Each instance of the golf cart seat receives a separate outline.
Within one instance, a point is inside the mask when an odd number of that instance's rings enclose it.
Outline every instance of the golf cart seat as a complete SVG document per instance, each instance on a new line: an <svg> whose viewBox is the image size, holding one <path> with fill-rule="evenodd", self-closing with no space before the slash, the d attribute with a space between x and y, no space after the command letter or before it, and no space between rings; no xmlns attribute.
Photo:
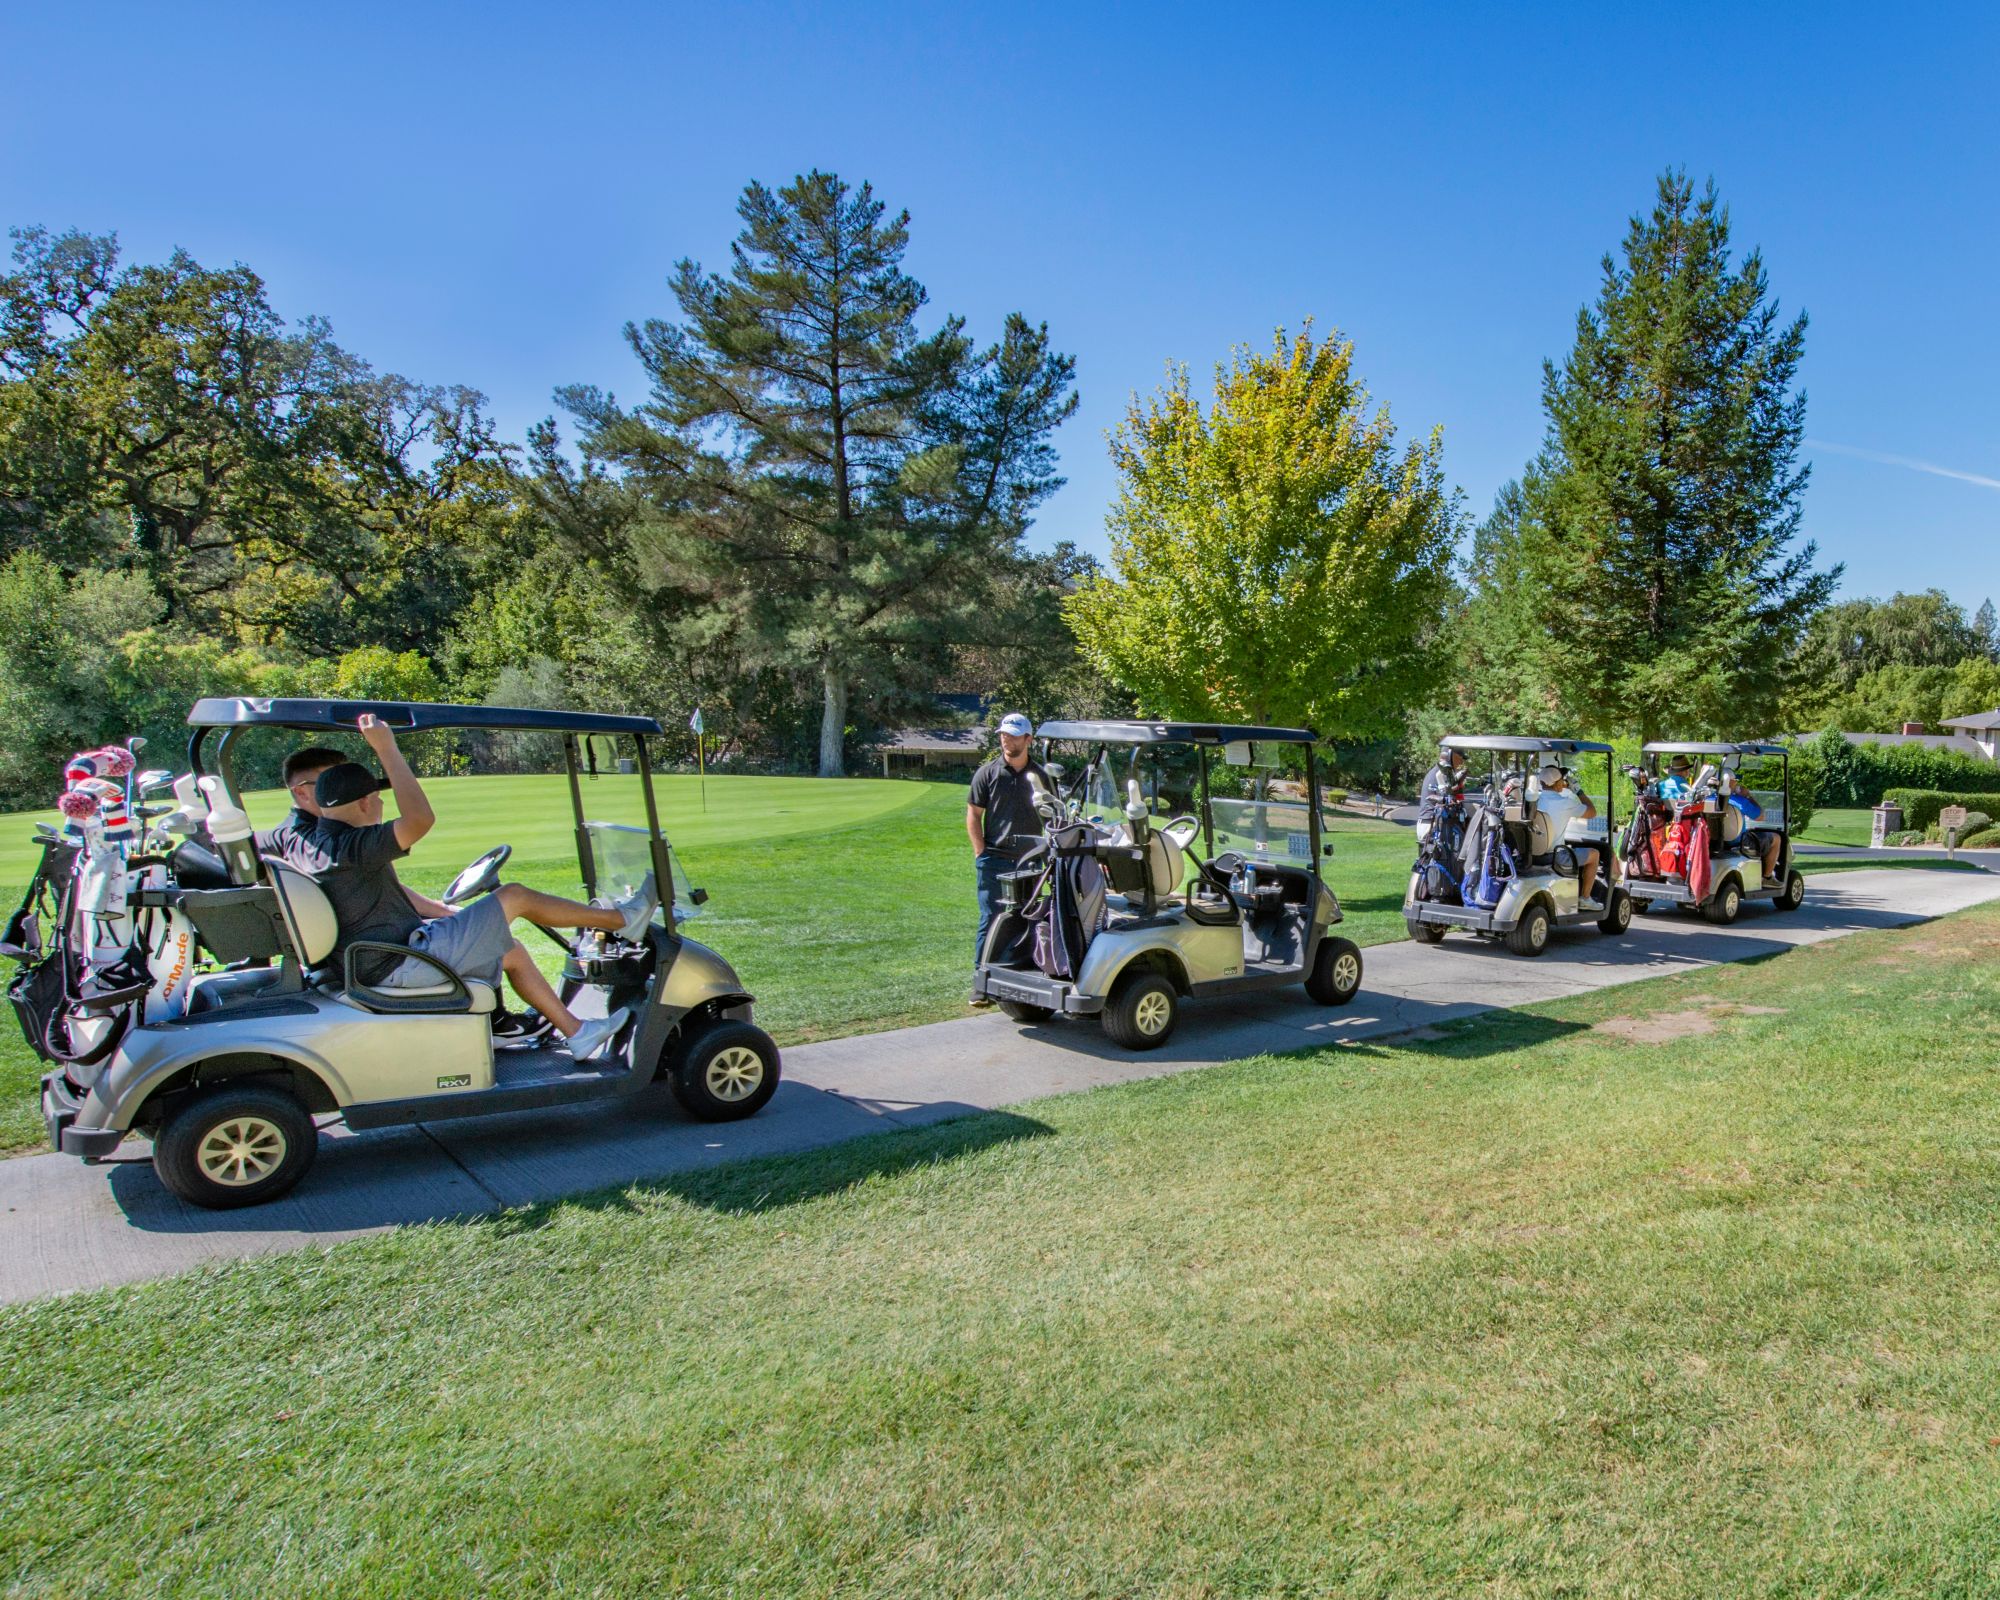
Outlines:
<svg viewBox="0 0 2000 1600"><path fill-rule="evenodd" d="M1738 807L1724 800L1721 805L1720 815L1717 821L1717 833L1723 846L1734 846L1740 842L1745 830L1745 816Z"/></svg>
<svg viewBox="0 0 2000 1600"><path fill-rule="evenodd" d="M304 972L337 988L343 986L339 965L332 960L339 934L337 915L323 890L312 878L279 858L267 856L262 859L278 901L288 941ZM461 984L471 1003L463 1009L479 1014L493 1011L498 1001L492 986L480 980L461 978L453 982L398 987L392 992L395 1000L421 1002L456 998Z"/></svg>
<svg viewBox="0 0 2000 1600"><path fill-rule="evenodd" d="M1148 832L1143 872L1139 863L1114 859L1106 863L1106 876L1112 891L1123 895L1144 897L1149 891L1154 898L1163 902L1179 892L1185 872L1185 860L1180 843L1156 827ZM1120 826L1116 836L1117 843L1129 847L1133 844L1130 824Z"/></svg>

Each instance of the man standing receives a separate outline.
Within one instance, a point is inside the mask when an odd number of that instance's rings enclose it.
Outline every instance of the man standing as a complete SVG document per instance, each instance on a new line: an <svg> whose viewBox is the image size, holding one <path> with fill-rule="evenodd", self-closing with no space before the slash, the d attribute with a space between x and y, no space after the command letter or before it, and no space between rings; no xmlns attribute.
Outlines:
<svg viewBox="0 0 2000 1600"><path fill-rule="evenodd" d="M1025 715L1018 712L1005 715L999 725L1000 753L976 770L969 789L966 828L974 859L979 918L975 945L974 972L982 961L988 934L1001 906L1001 875L1011 870L1025 847L1043 834L1042 821L1035 808L1031 774L1048 783L1046 772L1029 757L1034 727ZM970 1005L981 1009L993 1002L976 996Z"/></svg>
<svg viewBox="0 0 2000 1600"><path fill-rule="evenodd" d="M1417 821L1420 842L1444 812L1456 807L1464 779L1466 764L1463 753L1455 747L1440 745L1437 762L1426 772L1421 785Z"/></svg>

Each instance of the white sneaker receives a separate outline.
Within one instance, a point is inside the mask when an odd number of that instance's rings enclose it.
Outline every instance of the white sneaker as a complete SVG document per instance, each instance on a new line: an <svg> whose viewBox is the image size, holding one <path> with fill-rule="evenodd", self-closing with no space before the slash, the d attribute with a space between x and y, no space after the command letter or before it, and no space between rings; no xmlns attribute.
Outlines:
<svg viewBox="0 0 2000 1600"><path fill-rule="evenodd" d="M585 1021L577 1033L568 1040L570 1052L575 1061L582 1063L598 1053L613 1039L630 1015L630 1008L622 1008L608 1017Z"/></svg>
<svg viewBox="0 0 2000 1600"><path fill-rule="evenodd" d="M619 933L627 942L639 942L660 903L654 874L648 873L639 889L627 899L614 903L612 908L622 913L626 919Z"/></svg>

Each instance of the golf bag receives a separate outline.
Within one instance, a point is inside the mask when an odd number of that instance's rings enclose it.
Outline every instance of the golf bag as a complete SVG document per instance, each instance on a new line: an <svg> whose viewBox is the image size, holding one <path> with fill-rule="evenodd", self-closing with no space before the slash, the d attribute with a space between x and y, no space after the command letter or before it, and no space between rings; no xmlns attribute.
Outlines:
<svg viewBox="0 0 2000 1600"><path fill-rule="evenodd" d="M1108 889L1104 869L1089 847L1096 842L1096 830L1085 827L1073 830L1086 836L1082 847L1058 845L1052 850L1047 880L1048 892L1040 901L1042 912L1034 931L1033 956L1036 967L1048 976L1072 980L1080 970L1089 943L1106 922Z"/></svg>
<svg viewBox="0 0 2000 1600"><path fill-rule="evenodd" d="M1493 910L1519 872L1519 861L1506 833L1504 800L1497 798L1475 809L1468 823L1460 859L1462 869L1461 884L1465 903L1483 910Z"/></svg>
<svg viewBox="0 0 2000 1600"><path fill-rule="evenodd" d="M1429 822L1419 824L1416 899L1457 906L1463 902L1463 860L1467 823L1461 804L1455 804L1440 809Z"/></svg>

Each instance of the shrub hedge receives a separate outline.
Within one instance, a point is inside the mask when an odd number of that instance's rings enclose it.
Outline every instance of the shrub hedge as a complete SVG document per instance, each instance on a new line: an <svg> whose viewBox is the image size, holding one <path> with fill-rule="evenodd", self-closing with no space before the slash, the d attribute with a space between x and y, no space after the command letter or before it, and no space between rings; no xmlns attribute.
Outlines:
<svg viewBox="0 0 2000 1600"><path fill-rule="evenodd" d="M1991 796L2000 794L2000 766L1959 752L1917 745L1850 744L1842 735L1830 731L1799 743L1796 766L1811 771L1818 805L1833 807L1870 807L1886 798L1890 790L1899 788Z"/></svg>
<svg viewBox="0 0 2000 1600"><path fill-rule="evenodd" d="M1936 823L1942 810L1947 806L1962 805L1971 813L1992 812L1995 791L1947 791L1899 788L1887 791L1882 797L1884 802L1902 807L1905 829L1922 830Z"/></svg>

